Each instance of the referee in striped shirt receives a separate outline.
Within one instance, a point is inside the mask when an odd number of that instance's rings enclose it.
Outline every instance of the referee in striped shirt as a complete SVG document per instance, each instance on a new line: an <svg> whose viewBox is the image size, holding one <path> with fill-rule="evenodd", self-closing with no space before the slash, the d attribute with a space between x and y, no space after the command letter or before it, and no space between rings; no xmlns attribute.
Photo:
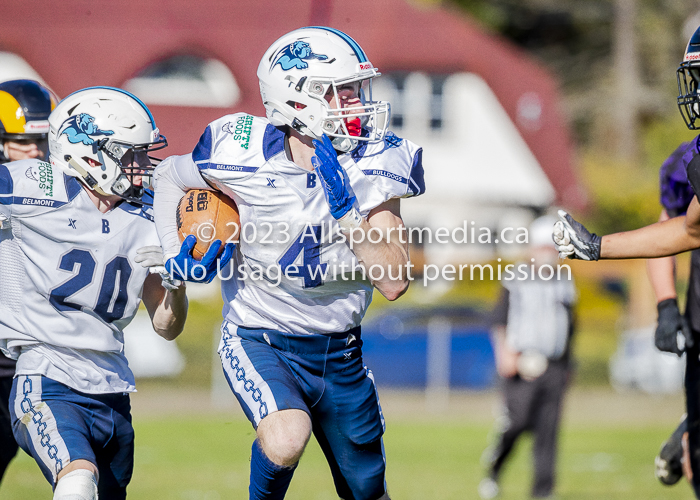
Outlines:
<svg viewBox="0 0 700 500"><path fill-rule="evenodd" d="M500 300L494 312L492 330L497 372L501 378L501 386L504 399L503 415L496 421L496 440L484 455L488 473L479 486L479 495L485 499L495 498L499 493L498 481L500 472L519 436L527 430L534 434L533 458L534 464L534 479L531 492L533 498L550 498L553 494L558 431L563 397L570 374L570 343L574 328L573 306L576 300L576 288L566 272L558 280L556 272L549 281L539 277L540 273L535 273L534 279L504 281ZM557 266L557 253L550 236L556 218L546 216L533 221L528 231L530 264Z"/></svg>

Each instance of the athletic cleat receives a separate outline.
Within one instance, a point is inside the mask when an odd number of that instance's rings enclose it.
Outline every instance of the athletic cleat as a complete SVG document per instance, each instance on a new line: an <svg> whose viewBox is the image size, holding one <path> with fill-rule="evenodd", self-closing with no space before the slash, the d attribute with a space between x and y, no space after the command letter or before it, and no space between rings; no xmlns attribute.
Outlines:
<svg viewBox="0 0 700 500"><path fill-rule="evenodd" d="M685 417L667 441L664 442L658 455L655 459L655 477L662 483L669 486L677 483L683 475L682 465L681 460L683 452L681 442L683 433L687 431L687 421Z"/></svg>

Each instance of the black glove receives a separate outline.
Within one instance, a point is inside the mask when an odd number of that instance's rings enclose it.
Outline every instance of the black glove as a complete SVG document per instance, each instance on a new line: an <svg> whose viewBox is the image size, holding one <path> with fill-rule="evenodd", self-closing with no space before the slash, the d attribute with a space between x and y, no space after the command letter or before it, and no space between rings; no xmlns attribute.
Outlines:
<svg viewBox="0 0 700 500"><path fill-rule="evenodd" d="M558 210L559 221L555 223L553 231L553 239L559 252L560 258L565 258L587 260L599 260L600 256L602 237L596 235L591 233L580 223L563 210Z"/></svg>
<svg viewBox="0 0 700 500"><path fill-rule="evenodd" d="M692 334L688 325L686 318L681 315L675 298L670 298L662 301L657 304L658 316L658 322L655 334L655 345L660 351L676 353L679 357L688 348L693 346L693 341Z"/></svg>

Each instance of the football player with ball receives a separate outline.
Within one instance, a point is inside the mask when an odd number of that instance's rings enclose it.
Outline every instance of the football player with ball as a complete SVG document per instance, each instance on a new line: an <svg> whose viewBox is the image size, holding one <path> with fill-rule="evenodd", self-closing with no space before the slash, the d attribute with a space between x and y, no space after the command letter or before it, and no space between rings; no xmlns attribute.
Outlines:
<svg viewBox="0 0 700 500"><path fill-rule="evenodd" d="M191 154L168 158L156 170L155 218L168 266L178 279L197 280L189 271L200 262L188 252L197 239L189 235L181 245L176 217L178 203L190 189L216 190L235 201L242 226L232 269L221 268L224 305L219 352L228 382L256 431L251 460L250 499L283 499L301 456L313 431L328 461L340 498L374 500L387 497L383 443L384 422L371 370L363 365L360 323L376 289L391 301L404 294L409 284L407 239L401 235L400 199L423 194L422 149L388 131L389 103L372 100L371 80L380 75L357 42L343 32L331 28L311 27L292 31L273 43L263 56L257 71L266 119L241 113L225 116L209 124ZM218 266L208 266L204 280L214 279ZM372 231L375 244L361 237Z"/></svg>

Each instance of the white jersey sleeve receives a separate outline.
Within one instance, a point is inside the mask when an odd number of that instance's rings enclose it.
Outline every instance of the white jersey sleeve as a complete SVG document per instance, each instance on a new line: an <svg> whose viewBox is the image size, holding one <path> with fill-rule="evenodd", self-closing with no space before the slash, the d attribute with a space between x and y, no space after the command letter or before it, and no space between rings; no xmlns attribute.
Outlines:
<svg viewBox="0 0 700 500"><path fill-rule="evenodd" d="M380 204L393 198L404 198L422 195L425 191L424 174L422 162L422 149L409 141L398 137L389 131L382 142L362 143L353 151L338 158L350 177L351 184L360 204L360 211L364 215Z"/></svg>
<svg viewBox="0 0 700 500"><path fill-rule="evenodd" d="M230 186L240 182L245 182L246 178L252 177L261 167L260 161L266 161L273 152L279 152L279 148L284 148L284 134L274 134L267 127L267 120L242 113L225 116L211 123L207 128L192 153L192 159L205 179L225 193L233 196Z"/></svg>
<svg viewBox="0 0 700 500"><path fill-rule="evenodd" d="M181 199L189 189L212 189L201 176L192 160L191 155L173 156L167 158L159 164L154 173L154 189L158 194L154 200L154 214L158 233L166 260L178 254L180 245L176 221L176 209Z"/></svg>
<svg viewBox="0 0 700 500"><path fill-rule="evenodd" d="M231 153L229 142L221 139L232 139L233 143L247 149L248 143L239 140L241 133L249 132L253 117L242 114L225 116L207 126L192 154L168 157L155 169L154 178L156 195L154 205L156 225L166 259L179 253L180 244L176 224L176 209L180 200L189 189L212 189L212 185L232 197L232 193L215 177L205 175L209 168L230 169L235 172L235 166L216 162L227 161ZM241 123L237 125L231 125L232 120Z"/></svg>

